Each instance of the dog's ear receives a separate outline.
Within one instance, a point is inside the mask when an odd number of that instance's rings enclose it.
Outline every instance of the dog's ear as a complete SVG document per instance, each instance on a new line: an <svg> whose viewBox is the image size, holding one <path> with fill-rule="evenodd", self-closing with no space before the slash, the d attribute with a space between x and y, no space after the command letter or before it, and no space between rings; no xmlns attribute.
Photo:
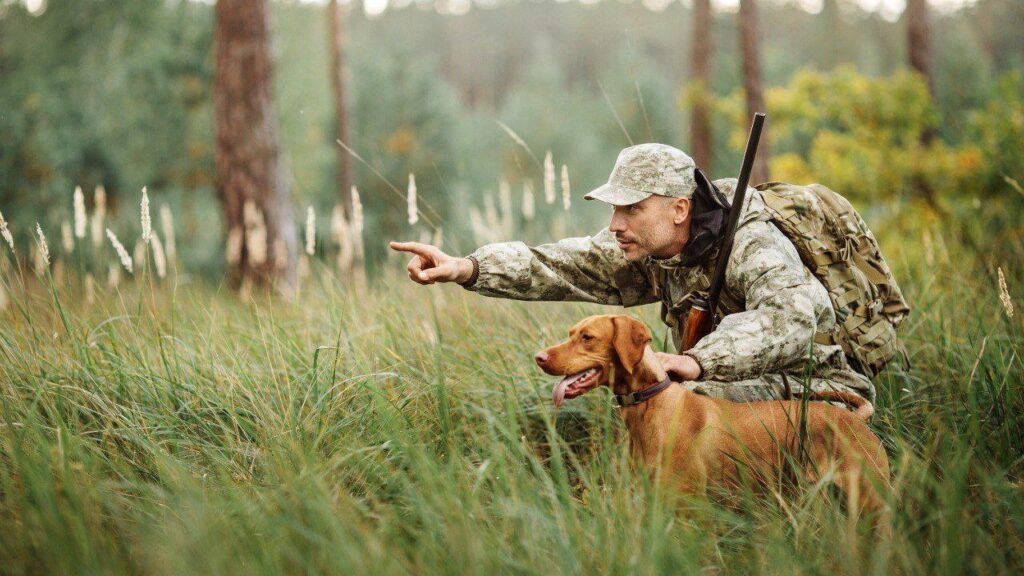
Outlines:
<svg viewBox="0 0 1024 576"><path fill-rule="evenodd" d="M646 346L652 339L650 331L644 323L625 315L613 316L614 333L612 341L612 345L621 363L628 374L632 374L642 358Z"/></svg>

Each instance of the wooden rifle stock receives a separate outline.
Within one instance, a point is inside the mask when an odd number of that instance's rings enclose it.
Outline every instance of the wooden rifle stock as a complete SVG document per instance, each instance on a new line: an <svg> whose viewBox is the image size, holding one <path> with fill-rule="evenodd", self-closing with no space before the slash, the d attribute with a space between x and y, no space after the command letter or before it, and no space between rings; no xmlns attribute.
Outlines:
<svg viewBox="0 0 1024 576"><path fill-rule="evenodd" d="M694 301L689 310L682 335L682 345L680 351L684 352L690 350L701 339L712 331L713 327L713 319L712 314L707 308L707 303L702 299Z"/></svg>
<svg viewBox="0 0 1024 576"><path fill-rule="evenodd" d="M764 113L755 113L748 139L728 219L720 246L720 250L707 298L693 300L683 330L681 351L685 352L695 346L699 340L711 332L715 326L714 316L725 281L725 274L731 253L736 230L744 203L749 178L756 153L765 117Z"/></svg>

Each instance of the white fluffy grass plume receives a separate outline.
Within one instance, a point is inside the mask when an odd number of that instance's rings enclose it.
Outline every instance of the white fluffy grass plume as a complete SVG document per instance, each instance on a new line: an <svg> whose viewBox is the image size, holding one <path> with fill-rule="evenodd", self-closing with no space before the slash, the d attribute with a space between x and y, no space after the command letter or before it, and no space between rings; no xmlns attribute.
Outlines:
<svg viewBox="0 0 1024 576"><path fill-rule="evenodd" d="M14 242L13 237L4 218L2 213L0 213L0 234L9 246L12 252L14 251Z"/></svg>
<svg viewBox="0 0 1024 576"><path fill-rule="evenodd" d="M74 223L74 236L79 239L84 239L86 234L86 230L88 222L86 211L83 191L80 186L76 186L73 197Z"/></svg>
<svg viewBox="0 0 1024 576"><path fill-rule="evenodd" d="M39 254L41 261L47 265L50 263L50 256L47 241L39 223L37 222L36 232L37 232L39 244Z"/></svg>
<svg viewBox="0 0 1024 576"><path fill-rule="evenodd" d="M313 256L315 252L316 234L316 215L313 207L309 206L307 209L307 214L305 236L305 250L307 255Z"/></svg>
<svg viewBox="0 0 1024 576"><path fill-rule="evenodd" d="M409 225L414 225L418 222L417 191L414 174L410 173L409 176L407 196L407 203L408 221Z"/></svg>
<svg viewBox="0 0 1024 576"><path fill-rule="evenodd" d="M133 266L132 259L123 245L109 228L107 228L106 233L120 260L122 265L129 273L133 273Z"/></svg>
<svg viewBox="0 0 1024 576"><path fill-rule="evenodd" d="M555 170L551 151L549 150L546 154L544 160L544 186L545 202L548 204L553 204L556 200L555 177Z"/></svg>
<svg viewBox="0 0 1024 576"><path fill-rule="evenodd" d="M142 197L140 203L140 207L141 217L140 217L142 232L142 241L145 243L149 243L152 235L152 227L149 200L146 186L142 188Z"/></svg>

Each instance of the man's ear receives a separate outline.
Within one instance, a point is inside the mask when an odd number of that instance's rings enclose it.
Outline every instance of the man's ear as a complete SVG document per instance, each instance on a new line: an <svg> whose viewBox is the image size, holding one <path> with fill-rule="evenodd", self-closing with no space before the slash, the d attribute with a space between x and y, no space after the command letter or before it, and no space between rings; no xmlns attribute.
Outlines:
<svg viewBox="0 0 1024 576"><path fill-rule="evenodd" d="M632 375L635 369L642 359L646 345L652 340L651 333L645 324L635 319L625 315L613 316L614 333L612 341L612 346L622 365L628 374Z"/></svg>
<svg viewBox="0 0 1024 576"><path fill-rule="evenodd" d="M678 198L673 201L673 219L675 224L681 224L686 221L690 214L692 206L692 200L688 198Z"/></svg>

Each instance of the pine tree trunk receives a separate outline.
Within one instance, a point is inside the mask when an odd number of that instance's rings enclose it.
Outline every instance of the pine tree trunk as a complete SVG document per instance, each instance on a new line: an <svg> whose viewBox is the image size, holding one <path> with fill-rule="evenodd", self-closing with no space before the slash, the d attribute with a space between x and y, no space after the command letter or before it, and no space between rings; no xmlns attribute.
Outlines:
<svg viewBox="0 0 1024 576"><path fill-rule="evenodd" d="M691 152L698 167L709 173L712 169L713 139L709 107L710 101L712 38L712 21L710 0L695 0L691 52L691 69L694 85L690 127Z"/></svg>
<svg viewBox="0 0 1024 576"><path fill-rule="evenodd" d="M767 112L762 87L762 77L759 54L759 42L756 7L753 0L740 0L739 13L739 37L743 76L743 84L746 96L747 114L747 119L752 119L755 112ZM751 172L750 181L752 185L769 181L770 177L768 166L768 160L770 152L767 139L762 139L758 147L758 152Z"/></svg>
<svg viewBox="0 0 1024 576"><path fill-rule="evenodd" d="M927 0L907 0L904 16L906 20L907 34L908 55L911 69L921 75L926 83L930 94L934 100L934 87L932 75L932 54L928 19ZM922 131L921 142L927 145L932 141L936 134L934 128L929 127Z"/></svg>
<svg viewBox="0 0 1024 576"><path fill-rule="evenodd" d="M329 36L331 69L330 73L335 107L335 137L350 147L349 134L347 96L345 77L345 46L346 38L345 27L346 18L342 11L346 9L339 6L336 0L330 0L327 9L330 29ZM338 145L338 176L339 196L346 219L352 220L352 197L351 193L352 181L351 155L343 148Z"/></svg>
<svg viewBox="0 0 1024 576"><path fill-rule="evenodd" d="M222 205L227 232L228 281L233 287L246 286L272 287L289 294L295 285L296 271L297 233L287 193L287 171L279 157L278 130L272 104L272 67L268 21L268 4L266 0L218 0L215 10L214 49L215 55L213 98L216 141L216 188Z"/></svg>

